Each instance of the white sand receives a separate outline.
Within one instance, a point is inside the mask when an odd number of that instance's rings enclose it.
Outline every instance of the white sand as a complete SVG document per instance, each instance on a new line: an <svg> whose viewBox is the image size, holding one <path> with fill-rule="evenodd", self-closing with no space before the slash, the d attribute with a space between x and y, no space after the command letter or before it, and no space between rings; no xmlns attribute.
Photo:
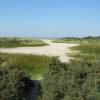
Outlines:
<svg viewBox="0 0 100 100"><path fill-rule="evenodd" d="M45 42L49 44L50 45L39 47L25 47L11 48L2 48L1 47L0 52L7 53L14 53L29 54L41 55L54 56L59 56L59 58L62 62L66 62L71 58L68 57L68 53L70 53L71 52L69 48L70 47L78 45L79 44L69 43L52 43L51 40L45 40L47 39L43 40Z"/></svg>

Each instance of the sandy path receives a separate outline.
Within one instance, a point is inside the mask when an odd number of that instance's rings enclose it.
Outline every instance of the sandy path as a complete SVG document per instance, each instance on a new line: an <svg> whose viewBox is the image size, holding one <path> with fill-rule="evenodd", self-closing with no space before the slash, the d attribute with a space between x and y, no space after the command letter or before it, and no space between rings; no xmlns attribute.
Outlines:
<svg viewBox="0 0 100 100"><path fill-rule="evenodd" d="M41 55L54 56L59 56L59 59L63 62L67 62L69 59L68 55L67 55L70 51L69 47L75 46L78 44L70 43L54 43L50 41L52 40L45 40L47 39L43 40L45 42L49 44L50 45L39 47L25 47L11 48L7 48L3 49L5 48L0 49L0 52L7 53L14 53L29 54Z"/></svg>

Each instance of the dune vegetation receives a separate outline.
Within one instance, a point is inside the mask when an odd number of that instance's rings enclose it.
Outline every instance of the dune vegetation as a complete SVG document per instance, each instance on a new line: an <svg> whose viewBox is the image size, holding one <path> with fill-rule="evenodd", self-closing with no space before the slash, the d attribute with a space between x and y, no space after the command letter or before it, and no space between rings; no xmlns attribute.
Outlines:
<svg viewBox="0 0 100 100"><path fill-rule="evenodd" d="M26 91L30 89L35 86L34 85L33 80L35 80L42 76L43 78L40 82L39 90L40 89L38 96L38 100L99 100L100 98L100 37L86 37L80 39L82 40L78 40L80 45L71 48L73 52L74 51L78 51L69 55L74 59L71 59L69 63L63 63L57 58L59 57L50 57L37 55L15 54L0 53L0 100L25 100L25 97L28 91ZM69 41L73 42L73 39ZM67 39L66 44L68 41Z"/></svg>
<svg viewBox="0 0 100 100"><path fill-rule="evenodd" d="M53 42L60 43L78 43L82 42L82 39L80 38L69 37L66 37L62 38L57 38L53 40Z"/></svg>
<svg viewBox="0 0 100 100"><path fill-rule="evenodd" d="M42 83L42 90L41 90L42 95L40 98L40 100L99 100L100 98L100 37L85 37L83 42L79 42L81 44L77 46L72 48L72 50L77 51L79 52L72 54L71 53L71 57L75 58L69 61L71 62L67 64L63 64L59 62L61 61L55 59L53 60L52 61L48 68L49 68L47 73L44 76L44 80ZM69 41L73 42L73 40L71 40ZM69 40L65 41L68 42L68 41ZM79 41L79 39L77 40ZM75 39L76 41L76 38Z"/></svg>
<svg viewBox="0 0 100 100"><path fill-rule="evenodd" d="M82 43L95 42L93 41L97 42L100 41L100 36L96 37L89 36L87 37L81 37L83 38L75 37L70 37L58 38L54 39L53 42L60 43Z"/></svg>
<svg viewBox="0 0 100 100"><path fill-rule="evenodd" d="M39 46L44 46L48 44L42 41L43 40L29 38L25 38L11 37L13 38L9 37L1 37L0 40L0 48L8 48L21 47L26 47Z"/></svg>
<svg viewBox="0 0 100 100"><path fill-rule="evenodd" d="M34 55L28 54L14 54L0 53L0 57L2 58L2 57L6 59L7 59L7 61L11 64L9 65L13 65L16 69L17 68L21 70L24 70L26 72L30 75L32 79L35 79L39 77L38 75L41 74L39 75L43 74L43 73L48 65L51 58L47 56Z"/></svg>
<svg viewBox="0 0 100 100"><path fill-rule="evenodd" d="M43 73L46 71L47 67L49 64L49 62L51 58L50 58L46 56L37 56L33 55L17 54L8 54L0 53L0 100L27 100L25 99L27 95L27 94L32 87L33 89L34 85L33 80L35 80L41 77L42 77Z"/></svg>

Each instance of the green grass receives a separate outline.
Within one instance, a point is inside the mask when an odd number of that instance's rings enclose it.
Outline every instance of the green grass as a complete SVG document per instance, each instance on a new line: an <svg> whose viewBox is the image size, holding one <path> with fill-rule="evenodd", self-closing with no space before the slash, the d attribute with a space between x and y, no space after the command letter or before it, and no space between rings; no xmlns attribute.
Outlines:
<svg viewBox="0 0 100 100"><path fill-rule="evenodd" d="M37 77L40 77L43 73L47 67L51 58L47 57L48 56L33 55L29 54L31 55L23 54L5 54L7 53L3 54L5 53L0 53L0 57L2 57L8 60L9 63L15 67L17 67L17 68L25 71L30 75L32 79L37 79Z"/></svg>
<svg viewBox="0 0 100 100"><path fill-rule="evenodd" d="M79 43L81 44L75 47L72 47L73 52L74 51L78 51L77 52L70 55L73 57L74 57L74 59L70 61L70 65L69 70L70 73L73 73L72 78L72 80L71 79L68 81L71 81L73 85L74 85L74 87L69 85L70 89L71 87L71 92L69 92L72 98L73 95L74 100L99 100L100 96L100 84L99 86L100 78L100 37L96 38L87 38L89 39L85 38L83 42L84 43ZM73 80L75 81L72 82L72 81Z"/></svg>
<svg viewBox="0 0 100 100"><path fill-rule="evenodd" d="M4 37L6 38L2 37L4 38L0 38L0 48L8 48L21 47L26 47L39 46L44 46L48 44L42 41L43 40L29 38L18 38L12 37L14 38Z"/></svg>
<svg viewBox="0 0 100 100"><path fill-rule="evenodd" d="M81 44L75 47L72 47L72 50L75 51L79 51L76 55L75 53L75 57L80 58L80 57L84 57L90 59L95 59L100 60L100 41L96 42L95 41L91 41L91 42Z"/></svg>

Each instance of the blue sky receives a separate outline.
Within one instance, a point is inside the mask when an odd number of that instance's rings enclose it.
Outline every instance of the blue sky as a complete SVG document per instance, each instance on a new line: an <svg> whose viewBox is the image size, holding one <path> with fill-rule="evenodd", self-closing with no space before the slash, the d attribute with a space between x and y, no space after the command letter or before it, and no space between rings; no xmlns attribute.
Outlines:
<svg viewBox="0 0 100 100"><path fill-rule="evenodd" d="M0 0L0 35L22 36L43 37L54 37L73 36L77 36L96 35L100 35L100 0Z"/></svg>

